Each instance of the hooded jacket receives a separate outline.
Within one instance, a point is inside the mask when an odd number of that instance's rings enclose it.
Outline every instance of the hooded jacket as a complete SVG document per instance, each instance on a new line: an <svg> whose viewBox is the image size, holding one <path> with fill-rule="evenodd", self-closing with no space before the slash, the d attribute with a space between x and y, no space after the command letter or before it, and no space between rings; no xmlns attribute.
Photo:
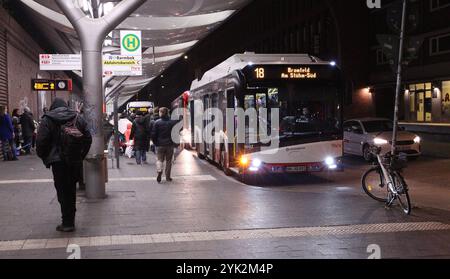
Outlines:
<svg viewBox="0 0 450 279"><path fill-rule="evenodd" d="M78 114L74 111L69 109L63 100L56 98L49 111L43 117L38 132L36 142L36 148L37 154L43 161L48 169L52 164L63 161L60 154L61 149L60 130L60 126L74 119ZM84 146L81 151L84 159L88 152L93 139L87 127L87 123L82 116L78 115L76 126L84 134Z"/></svg>
<svg viewBox="0 0 450 279"><path fill-rule="evenodd" d="M149 134L147 122L146 118L141 116L138 116L133 123L131 131L130 138L134 140L134 145L136 150L143 150L148 151L149 149L150 136Z"/></svg>

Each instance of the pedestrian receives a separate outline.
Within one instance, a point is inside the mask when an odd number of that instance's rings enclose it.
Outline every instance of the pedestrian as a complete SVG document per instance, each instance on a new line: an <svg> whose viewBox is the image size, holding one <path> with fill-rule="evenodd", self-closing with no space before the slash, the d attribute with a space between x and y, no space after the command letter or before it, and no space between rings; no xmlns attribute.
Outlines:
<svg viewBox="0 0 450 279"><path fill-rule="evenodd" d="M157 180L160 184L162 177L164 160L166 162L165 175L168 182L172 181L171 174L172 160L174 152L174 148L176 145L173 141L171 136L173 127L178 123L178 121L170 120L169 116L169 112L168 108L163 107L159 109L159 115L160 119L155 122L153 126L151 138L156 146L157 160Z"/></svg>
<svg viewBox="0 0 450 279"><path fill-rule="evenodd" d="M130 139L134 140L134 147L136 163L139 165L143 164L147 164L147 159L146 154L149 149L149 145L150 137L148 132L148 128L146 119L141 111L137 111L135 121L133 122L130 137Z"/></svg>
<svg viewBox="0 0 450 279"><path fill-rule="evenodd" d="M17 160L15 145L14 140L14 129L12 121L9 115L5 106L0 106L0 140L2 147L3 157L5 161L10 160Z"/></svg>
<svg viewBox="0 0 450 279"><path fill-rule="evenodd" d="M76 196L76 184L79 179L79 170L82 163L88 152L92 142L92 138L84 118L76 112L70 109L65 101L57 97L53 102L48 113L43 118L38 130L37 141L37 155L42 159L45 166L52 169L58 201L60 203L62 216L62 224L57 226L56 230L62 232L73 232L75 228Z"/></svg>
<svg viewBox="0 0 450 279"><path fill-rule="evenodd" d="M25 152L25 154L31 154L31 150L33 138L33 134L36 127L35 126L32 113L31 112L30 108L26 107L25 106L23 114L20 117L20 122L22 130L23 144L23 148Z"/></svg>
<svg viewBox="0 0 450 279"><path fill-rule="evenodd" d="M18 110L17 108L13 110L12 116L12 120L14 131L14 141L16 149L16 153L17 151L17 149L21 149L20 144L21 132L20 117L19 112L19 108Z"/></svg>

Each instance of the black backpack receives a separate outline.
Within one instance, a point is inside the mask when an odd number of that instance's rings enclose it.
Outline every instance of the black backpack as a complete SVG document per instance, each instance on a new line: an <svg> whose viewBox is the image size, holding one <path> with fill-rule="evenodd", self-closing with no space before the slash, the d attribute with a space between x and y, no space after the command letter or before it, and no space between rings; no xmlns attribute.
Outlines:
<svg viewBox="0 0 450 279"><path fill-rule="evenodd" d="M84 135L77 127L78 113L77 116L71 121L65 123L60 126L60 136L61 150L60 154L63 161L70 165L76 164L80 164L83 160L83 149L85 148Z"/></svg>

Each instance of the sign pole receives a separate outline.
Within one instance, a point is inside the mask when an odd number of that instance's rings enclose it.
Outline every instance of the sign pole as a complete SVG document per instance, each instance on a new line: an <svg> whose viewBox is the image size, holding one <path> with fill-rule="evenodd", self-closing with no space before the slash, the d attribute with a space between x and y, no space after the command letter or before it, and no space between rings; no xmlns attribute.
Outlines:
<svg viewBox="0 0 450 279"><path fill-rule="evenodd" d="M401 88L402 78L402 70L403 54L403 50L405 31L406 12L407 0L403 0L403 6L401 26L400 34L399 53L398 61L397 76L396 86L395 101L393 129L392 145L391 154L395 156L397 144L398 124L399 101L399 97Z"/></svg>
<svg viewBox="0 0 450 279"><path fill-rule="evenodd" d="M102 199L106 197L106 168L104 150L103 112L102 59L102 54L103 42L108 33L109 33L147 0L126 0L122 1L111 10L109 14L97 19L89 18L83 13L79 7L76 7L73 1L61 0L56 0L57 5L66 16L73 26L80 40L82 51L83 84L84 106L84 114L91 132L93 141L85 162L86 166L85 180L86 186L86 196L90 199Z"/></svg>

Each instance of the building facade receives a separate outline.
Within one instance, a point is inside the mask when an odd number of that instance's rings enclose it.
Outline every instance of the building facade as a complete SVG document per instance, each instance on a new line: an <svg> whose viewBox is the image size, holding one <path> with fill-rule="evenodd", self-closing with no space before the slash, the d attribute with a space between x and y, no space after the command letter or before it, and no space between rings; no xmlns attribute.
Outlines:
<svg viewBox="0 0 450 279"><path fill-rule="evenodd" d="M50 92L40 92L34 91L31 87L31 80L39 78L46 79L68 79L64 72L48 72L39 70L39 53L46 53L40 46L28 33L22 26L17 23L7 10L0 6L0 105L7 107L10 114L16 108L22 111L26 107L30 108L36 121L43 115L43 107L49 107L52 101L57 96L69 101L70 93L66 91ZM0 160L2 155L0 151Z"/></svg>
<svg viewBox="0 0 450 279"><path fill-rule="evenodd" d="M406 27L405 50L405 59L400 102L400 113L401 125L409 130L420 134L424 139L424 150L426 154L450 156L450 125L450 22L448 18L450 11L450 0L420 0L413 3L408 3ZM395 91L395 70L391 61L390 53L383 48L379 36L387 34L395 34L390 22L395 16L395 10L399 10L398 1L387 2L381 10L373 11L370 16L370 31L371 35L369 83L373 97L375 112L377 116L392 118L394 105Z"/></svg>

